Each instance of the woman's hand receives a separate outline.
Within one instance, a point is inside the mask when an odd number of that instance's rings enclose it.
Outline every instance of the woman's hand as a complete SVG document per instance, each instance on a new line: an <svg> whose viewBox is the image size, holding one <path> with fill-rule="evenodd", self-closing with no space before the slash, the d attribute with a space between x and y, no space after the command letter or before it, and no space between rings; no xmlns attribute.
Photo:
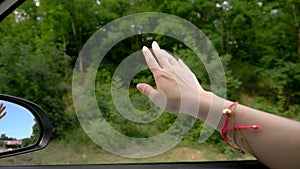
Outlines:
<svg viewBox="0 0 300 169"><path fill-rule="evenodd" d="M4 103L0 103L0 119L2 119L6 114L5 109L6 107L2 104Z"/></svg>
<svg viewBox="0 0 300 169"><path fill-rule="evenodd" d="M203 90L194 74L191 71L184 63L181 59L177 60L171 55L164 50L160 49L160 48L156 42L153 42L152 45L153 52L158 61L154 57L151 52L147 47L143 47L142 51L145 58L148 66L153 74L157 88L156 90L151 86L145 83L141 83L137 85L138 90L143 94L149 97L151 101L161 108L169 112L177 113L182 112L190 114L196 117L199 111L200 97L207 92Z"/></svg>

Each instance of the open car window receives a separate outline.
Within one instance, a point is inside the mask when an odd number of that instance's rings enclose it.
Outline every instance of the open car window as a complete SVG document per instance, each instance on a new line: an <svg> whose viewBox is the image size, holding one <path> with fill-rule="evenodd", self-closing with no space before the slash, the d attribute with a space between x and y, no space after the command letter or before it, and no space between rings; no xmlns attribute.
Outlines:
<svg viewBox="0 0 300 169"><path fill-rule="evenodd" d="M176 58L181 59L190 67L205 90L213 91L220 95L258 109L299 121L299 98L300 92L298 86L300 81L299 74L300 45L299 32L299 3L292 1L271 2L267 1L213 1L209 0L157 1L119 0L115 1L85 0L62 1L58 0L28 0L9 15L5 10L7 1L0 3L1 18L8 15L0 24L0 92L28 99L40 105L47 113L52 122L53 132L52 139L45 149L32 153L0 159L0 166L19 165L98 164L133 163L198 162L233 161L257 160L249 154L243 155L227 146L220 134L200 121L184 115L170 114L159 109L136 89L136 85L142 82L154 85L154 79L143 58L141 52L142 46L150 46L153 41L159 42L162 48L173 54ZM191 42L208 45L204 47L207 51L199 54L190 46ZM225 78L226 86L218 87L218 82L211 77ZM211 75L217 63L222 65L222 72ZM194 36L192 28L200 32L199 36ZM10 1L12 8L20 4Z"/></svg>

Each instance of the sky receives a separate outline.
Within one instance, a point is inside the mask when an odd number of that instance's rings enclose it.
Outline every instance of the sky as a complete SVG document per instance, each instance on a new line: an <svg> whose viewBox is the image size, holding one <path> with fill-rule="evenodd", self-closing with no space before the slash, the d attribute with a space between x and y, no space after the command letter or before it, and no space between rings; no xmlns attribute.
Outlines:
<svg viewBox="0 0 300 169"><path fill-rule="evenodd" d="M2 134L6 134L6 136L11 137L19 139L18 140L30 137L32 134L32 128L35 123L34 117L31 112L23 107L16 104L1 100L0 99L0 103L3 103L6 107L5 112L6 110L6 115L1 119L0 120L0 135Z"/></svg>

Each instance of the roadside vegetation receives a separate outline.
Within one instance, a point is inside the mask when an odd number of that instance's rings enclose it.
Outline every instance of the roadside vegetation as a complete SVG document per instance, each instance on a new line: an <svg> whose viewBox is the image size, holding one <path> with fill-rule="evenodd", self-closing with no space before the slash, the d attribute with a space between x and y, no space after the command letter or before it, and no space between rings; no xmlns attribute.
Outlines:
<svg viewBox="0 0 300 169"><path fill-rule="evenodd" d="M123 16L140 12L161 12L175 15L187 20L203 31L211 41L219 54L226 72L228 99L238 101L243 104L265 111L296 120L300 121L300 10L300 2L293 0L279 0L275 1L263 0L242 1L234 0L227 1L219 0L197 0L165 1L151 0L147 1L131 0L104 1L96 0L28 0L0 24L0 93L18 96L32 101L44 108L53 123L53 138L48 148L39 152L20 156L36 164L136 162L141 160L133 159L126 159L109 154L93 143L84 133L79 123L73 107L71 89L73 71L75 62L84 44L93 33L106 24ZM139 125L124 119L115 108L110 89L111 83L121 89L124 87L123 81L111 81L115 69L123 59L144 46L150 46L153 40L157 41L163 48L182 58L194 72L205 89L210 90L210 81L205 69L195 58L195 54L181 43L172 38L159 35L147 34L140 34L123 40L110 50L99 67L96 80L96 95L99 106L104 115L105 120L109 121L111 126L127 136L146 138L162 132L169 128L173 123L177 116L172 114L163 113L161 117L148 125ZM206 143L198 145L199 133L204 124L196 120L195 125L179 146L162 155L144 160L148 162L161 161L177 161L234 159L252 158L242 157L227 147L218 133L214 133ZM132 81L130 85L130 97L139 109L146 110L150 104L147 99L142 97L135 88L136 83L143 82L154 84L150 71L142 71ZM0 159L0 164L4 163L9 165L9 159Z"/></svg>

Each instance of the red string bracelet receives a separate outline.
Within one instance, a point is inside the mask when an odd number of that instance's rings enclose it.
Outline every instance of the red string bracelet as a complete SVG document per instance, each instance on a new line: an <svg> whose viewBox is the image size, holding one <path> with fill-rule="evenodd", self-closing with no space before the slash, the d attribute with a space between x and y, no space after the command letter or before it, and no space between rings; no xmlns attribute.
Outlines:
<svg viewBox="0 0 300 169"><path fill-rule="evenodd" d="M241 148L233 146L234 145L230 144L229 139L227 136L227 132L229 131L233 131L243 129L260 129L261 127L257 125L239 126L235 126L235 124L232 125L234 126L228 126L228 124L232 111L233 113L233 109L238 103L239 102L234 102L227 108L223 109L223 114L225 115L225 119L223 125L222 124L221 134L222 138L223 138L227 145L245 155L245 150L244 152ZM251 150L252 150L251 147L248 148ZM235 139L235 134L234 137ZM247 145L249 146L251 145Z"/></svg>

